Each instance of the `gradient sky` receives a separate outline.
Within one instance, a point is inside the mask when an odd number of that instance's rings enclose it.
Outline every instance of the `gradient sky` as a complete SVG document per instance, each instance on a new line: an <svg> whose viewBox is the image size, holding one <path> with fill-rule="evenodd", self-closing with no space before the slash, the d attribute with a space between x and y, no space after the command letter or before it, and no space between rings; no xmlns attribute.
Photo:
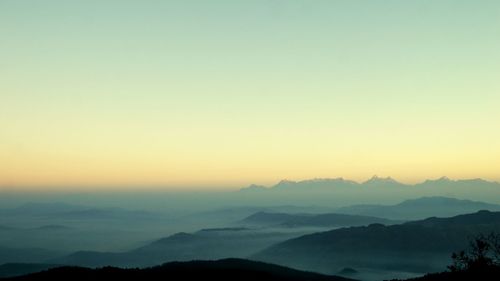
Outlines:
<svg viewBox="0 0 500 281"><path fill-rule="evenodd" d="M480 177L500 181L500 1L423 0L419 1L125 1L31 1L5 0L0 2L0 186L19 190L48 188L162 186L166 188L209 187L233 187L253 183L270 184L284 178L344 177L362 181L372 175L391 176L404 182L413 182L445 175L454 178Z"/></svg>

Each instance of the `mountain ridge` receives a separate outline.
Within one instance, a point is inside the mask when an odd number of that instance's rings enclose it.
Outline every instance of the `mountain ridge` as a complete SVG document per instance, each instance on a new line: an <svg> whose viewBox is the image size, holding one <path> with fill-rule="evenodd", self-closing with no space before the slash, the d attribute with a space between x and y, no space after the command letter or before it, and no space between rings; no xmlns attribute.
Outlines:
<svg viewBox="0 0 500 281"><path fill-rule="evenodd" d="M470 183L483 183L500 185L500 183L496 181L490 181L480 178L451 179L451 178L445 176L435 179L426 179L420 182L414 183L403 183L389 176L387 177L380 177L375 175L364 181L358 181L342 178L344 177L332 178L315 178L296 181L284 179L273 185L269 186L254 184L241 188L240 191L248 191L246 190L261 191L270 190L276 188L280 188L306 184L348 184L356 186L360 186L378 184L389 184L405 186L413 186L415 187L433 183L448 183L452 184Z"/></svg>
<svg viewBox="0 0 500 281"><path fill-rule="evenodd" d="M367 225L373 223L378 223L389 224L396 223L396 221L372 216L356 215L336 213L322 213L318 214L302 213L288 213L268 212L260 211L248 216L239 222L243 224L267 226L284 227L339 227L363 225Z"/></svg>
<svg viewBox="0 0 500 281"><path fill-rule="evenodd" d="M174 280L242 280L247 281L256 280L283 281L287 280L294 281L344 281L355 280L337 276L330 276L321 274L298 270L286 267L267 263L242 259L221 259L223 260L209 261L171 262L157 266L141 269L125 269L112 267L108 267L93 269L81 267L62 267L49 269L45 271L30 274L22 276L0 279L7 281L21 280L25 281L46 280L163 280L167 279Z"/></svg>
<svg viewBox="0 0 500 281"><path fill-rule="evenodd" d="M447 218L429 218L422 220L394 225L385 226L380 224L372 224L368 226L348 227L305 235L278 243L252 256L250 258L297 268L306 268L325 273L337 272L345 267L360 268L368 268L374 270L394 270L425 273L445 270L447 265L451 262L451 253L458 251L467 247L469 238L481 233L489 233L493 231L500 231L500 212L481 211Z"/></svg>
<svg viewBox="0 0 500 281"><path fill-rule="evenodd" d="M474 212L481 210L500 211L500 204L495 204L472 200L464 199L460 199L441 196L426 196L418 198L408 199L396 204L390 205L363 204L353 205L338 208L335 212L356 215L369 215L384 218L399 220L417 220L435 216L447 217Z"/></svg>

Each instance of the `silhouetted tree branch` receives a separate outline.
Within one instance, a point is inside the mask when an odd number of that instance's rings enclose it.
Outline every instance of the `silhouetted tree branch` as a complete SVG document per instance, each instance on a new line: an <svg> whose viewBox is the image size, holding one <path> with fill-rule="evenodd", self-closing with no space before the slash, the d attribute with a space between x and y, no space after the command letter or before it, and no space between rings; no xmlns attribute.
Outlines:
<svg viewBox="0 0 500 281"><path fill-rule="evenodd" d="M452 271L474 270L492 266L500 266L500 234L491 232L489 235L480 234L470 240L469 249L452 254L453 264L448 267Z"/></svg>

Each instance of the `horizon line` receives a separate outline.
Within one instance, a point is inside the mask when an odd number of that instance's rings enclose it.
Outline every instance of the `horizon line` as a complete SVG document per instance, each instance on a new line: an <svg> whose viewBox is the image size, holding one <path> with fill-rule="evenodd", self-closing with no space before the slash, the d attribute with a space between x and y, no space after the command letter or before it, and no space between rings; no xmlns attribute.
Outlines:
<svg viewBox="0 0 500 281"><path fill-rule="evenodd" d="M211 184L203 185L185 185L181 184L177 185L163 184L91 184L87 185L77 184L29 185L0 185L0 192L4 193L43 193L50 192L77 193L84 192L142 192L174 192L178 193L187 192L225 192L238 191L254 187L259 187L265 189L271 189L276 186L288 183L293 184L309 182L334 181L344 181L362 185L374 180L386 181L398 184L412 186L427 183L425 182L444 180L454 182L480 180L490 183L496 184L500 184L499 181L479 177L465 178L451 178L447 176L443 176L436 178L426 178L422 180L411 183L400 181L390 176L384 177L374 175L362 181L341 177L322 177L308 178L297 180L291 180L284 178L272 184L261 184L251 183L244 185ZM71 188L71 190L63 189L61 188ZM39 190L43 188L46 190Z"/></svg>

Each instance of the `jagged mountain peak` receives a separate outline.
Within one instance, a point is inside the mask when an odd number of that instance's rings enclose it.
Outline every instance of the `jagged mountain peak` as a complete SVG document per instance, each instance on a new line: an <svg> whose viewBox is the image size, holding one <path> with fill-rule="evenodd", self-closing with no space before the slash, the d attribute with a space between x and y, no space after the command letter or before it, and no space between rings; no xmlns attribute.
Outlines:
<svg viewBox="0 0 500 281"><path fill-rule="evenodd" d="M268 188L262 185L252 184L248 186L240 189L240 191L258 191L267 189Z"/></svg>
<svg viewBox="0 0 500 281"><path fill-rule="evenodd" d="M374 175L368 180L362 183L365 184L402 184L391 177L380 177L376 175Z"/></svg>

